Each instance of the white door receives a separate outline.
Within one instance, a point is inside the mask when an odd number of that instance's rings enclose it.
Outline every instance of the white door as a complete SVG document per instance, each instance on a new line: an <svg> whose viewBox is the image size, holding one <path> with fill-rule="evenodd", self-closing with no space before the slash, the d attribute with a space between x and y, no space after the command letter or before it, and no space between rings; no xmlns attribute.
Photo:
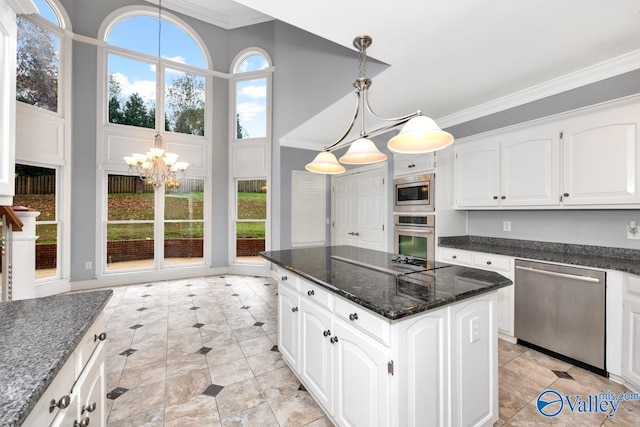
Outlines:
<svg viewBox="0 0 640 427"><path fill-rule="evenodd" d="M625 298L623 308L624 330L625 341L623 357L623 377L637 386L640 386L640 299L632 298Z"/></svg>
<svg viewBox="0 0 640 427"><path fill-rule="evenodd" d="M640 203L640 175L637 168L640 163L640 144L638 132L639 121L638 116L633 110L626 109L618 111L602 113L574 120L563 131L563 201L565 205L616 204L631 204Z"/></svg>
<svg viewBox="0 0 640 427"><path fill-rule="evenodd" d="M298 370L298 359L299 349L298 345L299 329L299 318L300 314L299 307L299 298L297 294L287 288L281 283L278 288L278 307L280 315L278 327L279 351L288 362L293 370Z"/></svg>
<svg viewBox="0 0 640 427"><path fill-rule="evenodd" d="M387 365L389 361L389 349L366 336L361 332L357 332L354 328L336 320L334 324L334 341L332 345L334 356L334 417L339 426L368 427L385 426L389 425L389 404L390 382Z"/></svg>
<svg viewBox="0 0 640 427"><path fill-rule="evenodd" d="M500 203L500 192L499 183L500 171L500 145L498 141L491 140L475 141L455 147L455 181L456 207L460 208L469 207L497 207Z"/></svg>
<svg viewBox="0 0 640 427"><path fill-rule="evenodd" d="M332 331L332 319L329 313L310 302L301 299L300 306L301 319L300 348L300 374L303 381L317 400L329 413L333 412L332 401L332 379L333 363L331 343Z"/></svg>
<svg viewBox="0 0 640 427"><path fill-rule="evenodd" d="M386 166L382 166L333 178L332 206L333 220L332 245L349 245L383 251L387 251L387 212L388 208L387 197L388 193L387 170Z"/></svg>
<svg viewBox="0 0 640 427"><path fill-rule="evenodd" d="M560 188L560 148L558 131L548 127L543 127L510 135L501 145L501 161L500 198L501 206L547 206L560 204L559 192Z"/></svg>

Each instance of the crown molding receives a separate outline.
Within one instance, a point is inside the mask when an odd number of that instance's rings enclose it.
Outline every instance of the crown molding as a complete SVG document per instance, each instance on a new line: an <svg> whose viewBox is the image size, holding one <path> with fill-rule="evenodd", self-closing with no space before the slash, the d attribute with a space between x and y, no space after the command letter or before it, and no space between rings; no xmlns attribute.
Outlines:
<svg viewBox="0 0 640 427"><path fill-rule="evenodd" d="M570 90L638 69L640 68L640 49L631 52L548 81L467 109L435 119L441 128L446 128L515 107Z"/></svg>

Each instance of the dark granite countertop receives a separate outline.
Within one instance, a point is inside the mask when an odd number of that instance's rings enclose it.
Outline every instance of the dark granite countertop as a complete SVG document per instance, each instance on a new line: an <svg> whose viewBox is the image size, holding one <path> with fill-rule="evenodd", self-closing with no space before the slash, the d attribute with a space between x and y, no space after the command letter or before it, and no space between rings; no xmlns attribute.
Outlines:
<svg viewBox="0 0 640 427"><path fill-rule="evenodd" d="M509 285L511 281L499 274L476 269L431 262L427 265L411 266L391 263L392 254L349 246L330 246L265 252L259 253L262 257L364 307L389 319L394 320L446 305ZM371 267L359 265L365 263Z"/></svg>
<svg viewBox="0 0 640 427"><path fill-rule="evenodd" d="M597 246L558 243L464 235L465 236L439 237L438 246L478 252L498 254L507 256L574 265L621 271L640 275L640 250Z"/></svg>
<svg viewBox="0 0 640 427"><path fill-rule="evenodd" d="M69 294L0 303L0 426L18 426L23 423L45 390L68 359L110 298L114 291L107 290Z"/></svg>

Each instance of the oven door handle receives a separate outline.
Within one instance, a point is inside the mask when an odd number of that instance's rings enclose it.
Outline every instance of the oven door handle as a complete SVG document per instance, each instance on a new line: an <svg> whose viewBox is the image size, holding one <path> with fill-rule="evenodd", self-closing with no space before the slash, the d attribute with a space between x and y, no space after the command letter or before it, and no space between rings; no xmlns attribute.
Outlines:
<svg viewBox="0 0 640 427"><path fill-rule="evenodd" d="M433 228L431 227L419 228L413 228L401 226L396 225L395 229L396 233L406 232L410 232L428 234L433 234L434 232Z"/></svg>

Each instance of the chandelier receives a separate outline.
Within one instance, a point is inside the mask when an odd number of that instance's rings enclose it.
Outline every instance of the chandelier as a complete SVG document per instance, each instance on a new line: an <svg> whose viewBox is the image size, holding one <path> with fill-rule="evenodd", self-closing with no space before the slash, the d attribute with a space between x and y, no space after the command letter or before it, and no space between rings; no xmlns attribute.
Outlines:
<svg viewBox="0 0 640 427"><path fill-rule="evenodd" d="M157 132L154 139L154 147L149 149L145 154L138 153L134 153L130 156L125 156L124 159L129 167L129 173L137 176L146 183L153 186L157 189L163 186L169 190L177 189L180 185L179 179L184 177L187 168L189 164L186 162L178 162L178 154L164 152L162 138L159 132ZM161 37L162 19L161 14L162 8L161 4L163 0L159 0L158 5L158 64L160 63L161 55Z"/></svg>
<svg viewBox="0 0 640 427"><path fill-rule="evenodd" d="M373 81L366 77L366 50L372 43L372 38L366 35L356 37L353 41L353 45L359 52L359 76L353 84L357 98L355 112L350 124L342 136L334 143L325 147L312 162L306 165L305 169L311 172L326 174L340 174L346 170L342 164L357 165L378 163L386 160L387 156L378 149L370 138L403 126L399 133L390 139L387 146L390 151L397 153L414 154L431 152L442 149L452 144L455 138L449 133L444 131L430 118L423 115L421 110L404 116L393 118L383 118L374 113L369 103L368 91ZM376 119L386 123L371 131L366 131L364 125L365 110ZM360 114L361 116L359 137L348 139ZM338 160L332 151L342 148L349 146L347 152Z"/></svg>

